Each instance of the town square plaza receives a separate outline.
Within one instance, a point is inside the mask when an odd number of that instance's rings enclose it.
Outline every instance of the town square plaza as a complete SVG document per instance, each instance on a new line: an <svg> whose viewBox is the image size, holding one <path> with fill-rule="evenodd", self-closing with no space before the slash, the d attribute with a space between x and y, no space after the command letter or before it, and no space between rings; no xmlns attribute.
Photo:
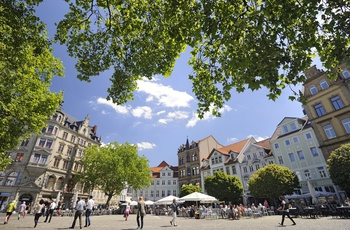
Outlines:
<svg viewBox="0 0 350 230"><path fill-rule="evenodd" d="M322 217L314 219L308 218L295 218L297 225L293 226L291 221L287 218L285 220L284 227L280 227L278 223L282 220L280 215L267 216L256 218L241 218L240 220L218 219L192 219L184 217L177 217L177 226L171 226L170 224L171 216L157 216L149 214L144 217L144 225L143 229L156 230L165 230L176 229L181 230L206 229L210 230L217 229L226 229L263 230L278 229L303 230L350 230L350 219L335 218L329 217ZM126 222L122 215L104 215L96 216L91 216L91 225L85 228L85 216L82 217L82 229L91 230L113 229L118 230L128 230L137 229L136 215L130 215ZM3 221L6 213L0 213L1 220L0 225L1 230L29 229L34 227L34 215L28 215L23 219L18 220L17 215L12 215L7 225L4 225ZM38 225L35 229L42 230L48 229L55 230L69 229L71 227L73 220L73 216L53 216L53 217L50 223L44 223L44 217L40 217ZM79 219L77 221L74 229L80 229L79 224Z"/></svg>

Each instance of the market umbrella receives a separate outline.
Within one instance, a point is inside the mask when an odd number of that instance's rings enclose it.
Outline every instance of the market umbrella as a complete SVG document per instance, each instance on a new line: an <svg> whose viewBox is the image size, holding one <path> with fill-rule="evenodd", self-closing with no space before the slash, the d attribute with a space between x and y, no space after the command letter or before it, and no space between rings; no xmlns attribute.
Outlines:
<svg viewBox="0 0 350 230"><path fill-rule="evenodd" d="M308 188L310 192L310 195L312 199L312 203L314 204L318 203L318 200L316 196L315 190L310 181L311 180L307 180Z"/></svg>
<svg viewBox="0 0 350 230"><path fill-rule="evenodd" d="M179 198L175 196L170 195L168 196L163 198L155 202L155 204L170 204L172 203L174 198L175 198L178 202Z"/></svg>
<svg viewBox="0 0 350 230"><path fill-rule="evenodd" d="M194 192L192 193L180 198L179 201L194 201L204 203L211 203L218 202L218 201L215 197L201 193L197 192Z"/></svg>
<svg viewBox="0 0 350 230"><path fill-rule="evenodd" d="M149 200L145 201L145 204L148 205L153 205L155 203L153 201Z"/></svg>

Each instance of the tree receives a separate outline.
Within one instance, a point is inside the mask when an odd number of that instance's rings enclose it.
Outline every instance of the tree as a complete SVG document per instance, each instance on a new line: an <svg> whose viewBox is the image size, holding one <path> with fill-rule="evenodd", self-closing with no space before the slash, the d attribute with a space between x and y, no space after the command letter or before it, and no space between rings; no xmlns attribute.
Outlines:
<svg viewBox="0 0 350 230"><path fill-rule="evenodd" d="M184 183L180 189L179 196L181 197L185 196L194 192L202 192L201 188L199 186L190 184L191 185L185 185Z"/></svg>
<svg viewBox="0 0 350 230"><path fill-rule="evenodd" d="M285 87L304 82L305 77L299 73L311 65L313 57L317 54L325 67L331 71L341 62L349 57L349 45L350 5L349 1L317 0L301 1L267 0L237 1L211 0L194 0L162 1L144 0L136 1L98 0L72 1L67 0L70 10L58 24L55 40L67 45L68 54L77 60L76 67L79 79L89 81L92 76L96 76L111 68L115 70L110 78L112 86L107 90L109 94L107 98L118 104L123 104L134 97L133 92L137 87L137 80L143 77L151 78L156 75L169 76L179 55L187 48L191 50L191 56L189 63L194 71L189 77L193 84L193 90L198 100L198 116L202 118L205 112L210 111L215 115L221 115L218 111L231 97L232 88L242 93L245 89L257 90L265 86L269 91L268 98L275 100ZM24 2L35 6L44 0L4 0L8 2ZM290 99L295 99L302 92L296 93Z"/></svg>
<svg viewBox="0 0 350 230"><path fill-rule="evenodd" d="M149 186L152 180L147 158L138 156L137 146L128 143L122 144L118 144L116 141L107 145L101 147L93 146L86 149L83 159L83 171L77 175L81 182L88 186L91 192L95 187L101 189L108 197L106 204L108 206L111 199L114 195L119 195L123 189L128 188L135 190L141 189L145 186Z"/></svg>
<svg viewBox="0 0 350 230"><path fill-rule="evenodd" d="M216 173L212 176L207 176L205 179L205 183L204 185L206 190L209 195L213 196L222 201L226 201L226 202L230 201L236 203L238 203L241 198L242 198L243 192L243 186L241 180L236 176L228 175L223 172L214 172Z"/></svg>
<svg viewBox="0 0 350 230"><path fill-rule="evenodd" d="M63 75L61 62L52 55L51 45L46 36L46 32L45 25L34 15L35 11L32 7L27 7L23 3L15 1L3 0L0 7L0 100L0 171L4 169L12 161L7 156L6 152L16 147L20 141L35 133L39 133L45 125L45 121L51 116L59 106L62 99L61 93L51 93L49 89L53 75Z"/></svg>
<svg viewBox="0 0 350 230"><path fill-rule="evenodd" d="M349 194L350 192L350 144L346 144L342 145L331 153L327 161L327 167L330 174L330 176L332 180L335 184L340 186L343 189Z"/></svg>
<svg viewBox="0 0 350 230"><path fill-rule="evenodd" d="M275 198L281 195L292 194L295 188L299 188L299 182L298 178L291 170L284 166L280 166L275 164L271 164L262 168L261 168L254 173L251 177L248 182L250 192L253 197L258 198Z"/></svg>
<svg viewBox="0 0 350 230"><path fill-rule="evenodd" d="M89 81L91 77L113 68L114 72L111 77L112 84L108 91L108 98L120 105L133 98L133 92L137 87L136 81L143 77L151 78L157 74L167 76L171 74L176 60L187 47L191 52L189 63L194 71L189 77L193 84L193 90L198 100L199 117L211 110L216 115L220 115L218 111L231 97L232 88L242 93L245 89L257 90L265 86L269 91L268 98L275 100L286 86L305 82L305 77L299 73L310 67L313 57L317 54L326 68L332 70L345 59L349 57L349 45L350 5L349 1L317 0L302 1L268 0L237 1L211 0L194 0L162 1L144 0L135 2L110 0L102 1L88 0L69 2L70 10L62 21L58 24L56 38L60 43L67 45L69 55L77 59L76 68L79 72L78 78ZM296 91L290 98L294 99L299 95Z"/></svg>

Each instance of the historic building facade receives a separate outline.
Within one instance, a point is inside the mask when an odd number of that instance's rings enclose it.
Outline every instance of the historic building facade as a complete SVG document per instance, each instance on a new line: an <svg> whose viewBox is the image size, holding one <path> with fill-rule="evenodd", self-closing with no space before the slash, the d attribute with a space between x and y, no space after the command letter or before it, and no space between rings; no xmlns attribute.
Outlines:
<svg viewBox="0 0 350 230"><path fill-rule="evenodd" d="M81 197L88 196L87 192L84 188L82 184L74 180L75 173L82 170L82 158L85 148L91 145L101 145L101 138L97 136L97 126L91 126L89 115L82 120L77 120L65 112L60 107L46 124L46 128L43 129L41 135L34 135L20 143L18 147L8 152L9 157L13 158L13 163L7 167L5 171L0 172L0 197L3 207L8 200L14 199L33 204L38 200L42 198L47 199L55 199L60 192L60 203L68 209L72 204L73 194L77 194Z"/></svg>
<svg viewBox="0 0 350 230"><path fill-rule="evenodd" d="M202 165L202 159L207 158L211 151L215 148L219 148L224 147L217 142L213 136L209 136L199 141L192 141L190 144L187 138L185 145L181 145L178 149L178 160L179 164L178 168L179 172L179 185L180 189L184 184L190 184L197 185L202 187L200 169Z"/></svg>
<svg viewBox="0 0 350 230"><path fill-rule="evenodd" d="M143 196L146 201L149 200L154 202L169 195L178 196L179 192L178 179L178 167L170 165L163 160L158 166L151 168L152 180L150 187L146 187L141 190L131 191L132 196L132 200L137 201L139 196Z"/></svg>
<svg viewBox="0 0 350 230"><path fill-rule="evenodd" d="M296 174L300 183L300 189L296 189L295 193L299 194L316 193L328 195L333 194L337 195L338 199L340 200L339 188L335 186L330 178L326 165L326 161L319 146L319 144L314 131L309 121L307 116L302 118L290 117L286 117L278 124L276 129L270 140L271 148L277 164L285 166Z"/></svg>
<svg viewBox="0 0 350 230"><path fill-rule="evenodd" d="M331 153L341 145L350 142L350 68L344 62L339 68L340 71L338 77L335 81L329 80L326 73L318 69L314 66L304 72L307 79L304 84L304 91L303 93L307 100L307 103L303 107L313 127L322 151L322 152L327 160Z"/></svg>

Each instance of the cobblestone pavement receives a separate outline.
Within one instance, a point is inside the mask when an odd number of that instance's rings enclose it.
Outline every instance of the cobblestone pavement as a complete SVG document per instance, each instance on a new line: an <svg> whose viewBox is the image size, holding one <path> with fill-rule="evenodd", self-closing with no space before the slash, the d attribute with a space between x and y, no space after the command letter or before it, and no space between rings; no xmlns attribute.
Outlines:
<svg viewBox="0 0 350 230"><path fill-rule="evenodd" d="M144 222L144 229L155 230L168 230L172 229L185 230L206 229L215 230L239 229L250 230L265 230L278 229L303 230L350 230L350 219L345 219L326 217L322 217L317 219L295 218L297 225L292 227L290 219L285 220L286 227L277 226L281 219L281 216L268 216L257 218L245 218L238 220L218 219L214 220L198 219L192 219L181 217L177 218L177 226L175 227L170 225L171 216L162 216L146 215ZM106 229L125 230L137 229L136 216L132 214L126 222L122 215L103 215L101 216L91 216L91 226L81 229L92 230L108 230ZM30 215L23 219L18 220L16 215L12 215L10 221L4 226L3 222L5 214L1 212L0 230L7 230L34 228L34 216ZM74 218L70 216L63 217L53 216L51 223L44 223L44 217L40 218L38 225L36 229L40 230L49 229L58 230L69 229ZM79 229L79 222L78 220L75 229ZM83 227L85 222L85 218L83 218Z"/></svg>

